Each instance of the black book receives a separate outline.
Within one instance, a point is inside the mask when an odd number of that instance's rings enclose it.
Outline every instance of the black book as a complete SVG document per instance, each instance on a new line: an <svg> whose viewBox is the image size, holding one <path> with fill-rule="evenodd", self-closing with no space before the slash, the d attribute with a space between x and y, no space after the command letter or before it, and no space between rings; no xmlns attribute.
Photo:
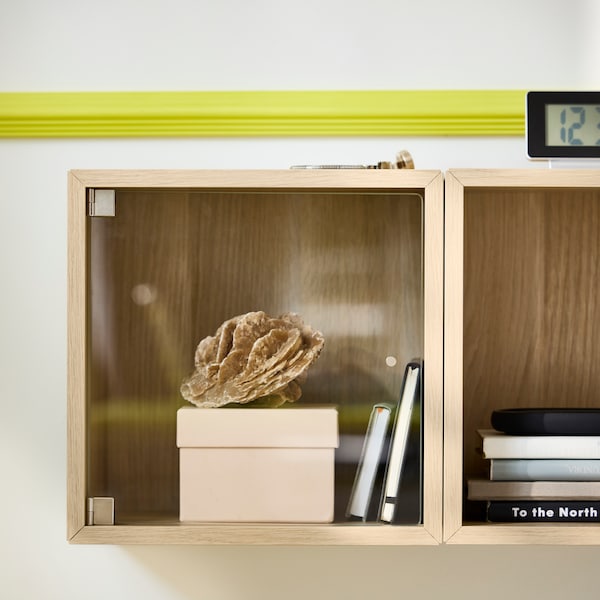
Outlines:
<svg viewBox="0 0 600 600"><path fill-rule="evenodd" d="M577 522L600 522L600 501L569 501L489 501L487 505L487 520L493 522L519 522L542 523Z"/></svg>

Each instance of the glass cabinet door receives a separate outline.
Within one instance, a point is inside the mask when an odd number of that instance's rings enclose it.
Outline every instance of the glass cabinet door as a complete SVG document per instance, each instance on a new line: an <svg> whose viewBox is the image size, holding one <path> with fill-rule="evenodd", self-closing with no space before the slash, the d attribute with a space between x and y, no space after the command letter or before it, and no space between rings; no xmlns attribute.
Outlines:
<svg viewBox="0 0 600 600"><path fill-rule="evenodd" d="M426 206L428 190L417 182L427 177L411 175L415 181L386 178L384 184L361 174L358 188L342 183L338 173L324 186L322 177L307 186L306 173L283 172L259 185L232 174L232 186L213 184L210 175L187 176L177 183L129 184L97 171L84 189L114 189L114 212L107 216L82 216L79 223L84 224L85 274L85 350L84 383L77 384L85 393L85 497L112 497L115 505L115 526L168 525L179 529L179 464L176 440L176 412L187 403L180 394L181 382L194 370L194 354L198 343L231 317L258 310L274 316L292 311L325 336L325 345L317 361L308 370L297 405L334 405L338 411L340 442L335 454L335 506L333 528L368 529L377 523L350 524L345 514L372 406L376 403L398 404L405 364L414 359L427 359L426 330L426 296L433 302L427 291L425 265ZM80 402L75 389L72 385L71 402ZM431 403L440 398L431 384ZM433 416L441 410L441 405L429 407ZM433 499L425 499L426 512Z"/></svg>

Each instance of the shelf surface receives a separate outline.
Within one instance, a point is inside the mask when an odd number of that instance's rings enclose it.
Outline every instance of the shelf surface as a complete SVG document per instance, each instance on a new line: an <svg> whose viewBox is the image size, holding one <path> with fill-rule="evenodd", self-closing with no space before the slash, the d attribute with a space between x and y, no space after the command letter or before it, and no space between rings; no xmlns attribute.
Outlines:
<svg viewBox="0 0 600 600"><path fill-rule="evenodd" d="M104 526L84 526L70 541L71 543L92 544L207 544L230 545L281 545L289 546L302 545L306 546L317 545L436 545L440 543L422 526L367 525L358 524L321 525L293 524L280 525L246 524L182 524L178 522L168 523Z"/></svg>
<svg viewBox="0 0 600 600"><path fill-rule="evenodd" d="M600 545L600 524L587 524L567 523L558 525L538 524L513 524L477 523L465 521L460 529L452 536L446 539L444 543L451 544L509 545Z"/></svg>

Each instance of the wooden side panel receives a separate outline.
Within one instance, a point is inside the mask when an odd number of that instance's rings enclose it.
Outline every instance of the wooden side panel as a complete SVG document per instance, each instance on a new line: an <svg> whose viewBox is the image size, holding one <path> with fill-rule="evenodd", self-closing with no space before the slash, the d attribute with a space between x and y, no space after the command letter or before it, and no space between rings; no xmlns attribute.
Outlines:
<svg viewBox="0 0 600 600"><path fill-rule="evenodd" d="M443 537L446 542L462 525L463 435L463 306L464 214L464 188L458 179L450 173L445 179L444 262L444 417L443 437L444 457L443 490Z"/></svg>
<svg viewBox="0 0 600 600"><path fill-rule="evenodd" d="M86 261L86 188L77 177L70 175L68 181L68 290L67 294L68 312L68 330L67 343L68 347L67 438L67 538L71 539L85 524L86 470L86 413L85 409L86 385L85 367L86 357Z"/></svg>
<svg viewBox="0 0 600 600"><path fill-rule="evenodd" d="M425 380L424 393L424 451L423 506L424 526L434 539L441 543L443 534L442 529L443 437L443 326L444 320L443 305L444 283L444 221L443 178L441 174L425 188L424 221L424 369Z"/></svg>

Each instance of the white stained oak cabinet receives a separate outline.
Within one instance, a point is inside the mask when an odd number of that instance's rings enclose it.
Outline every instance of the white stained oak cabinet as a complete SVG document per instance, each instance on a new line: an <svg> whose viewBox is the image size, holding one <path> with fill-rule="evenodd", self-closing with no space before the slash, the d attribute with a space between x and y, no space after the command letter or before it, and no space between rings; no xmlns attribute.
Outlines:
<svg viewBox="0 0 600 600"><path fill-rule="evenodd" d="M437 171L386 170L192 171L80 171L69 172L68 281L68 539L75 543L149 544L414 545L442 542L443 418L443 175ZM325 335L325 349L309 371L300 402L338 406L340 446L336 452L335 517L332 524L183 523L179 522L179 473L175 432L177 409L186 404L179 394L180 382L192 371L195 346L229 317L258 309L274 315L293 310ZM348 522L344 514L371 405L380 401L397 402L405 364L416 356L424 359L423 406L423 523L409 526ZM88 498L110 498L114 505L114 525L87 524Z"/></svg>
<svg viewBox="0 0 600 600"><path fill-rule="evenodd" d="M476 429L490 428L490 416L493 409L527 407L600 407L600 170L531 170L456 170L445 173L445 297L444 326L444 542L451 544L600 544L600 524L509 524L485 523L484 503L466 500L466 483L470 478L487 477L487 464L478 451L480 444Z"/></svg>

